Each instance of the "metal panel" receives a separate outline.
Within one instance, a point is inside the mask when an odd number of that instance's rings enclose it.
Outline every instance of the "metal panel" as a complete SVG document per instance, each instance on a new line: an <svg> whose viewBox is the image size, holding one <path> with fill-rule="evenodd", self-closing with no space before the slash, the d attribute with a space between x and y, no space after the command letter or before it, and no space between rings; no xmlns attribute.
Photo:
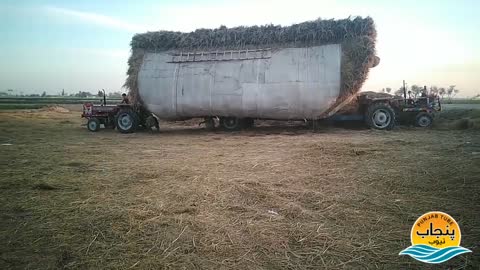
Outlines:
<svg viewBox="0 0 480 270"><path fill-rule="evenodd" d="M256 59L246 57L242 60L216 61L205 61L206 58L195 58L204 60L172 63L172 55L179 55L171 52L151 53L146 55L139 75L139 86L140 94L149 109L161 118L200 117L210 115L281 119L301 119L318 117L334 103L339 94L340 88L340 78L341 46L336 44L303 48L287 48L271 50L269 57Z"/></svg>
<svg viewBox="0 0 480 270"><path fill-rule="evenodd" d="M192 114L201 115L210 115L210 102L209 100L211 84L211 78L208 67L201 66L194 63L186 63L184 64L180 64L179 75L177 81L177 86L176 90L177 96L177 107L176 112L178 116L183 116L187 117Z"/></svg>

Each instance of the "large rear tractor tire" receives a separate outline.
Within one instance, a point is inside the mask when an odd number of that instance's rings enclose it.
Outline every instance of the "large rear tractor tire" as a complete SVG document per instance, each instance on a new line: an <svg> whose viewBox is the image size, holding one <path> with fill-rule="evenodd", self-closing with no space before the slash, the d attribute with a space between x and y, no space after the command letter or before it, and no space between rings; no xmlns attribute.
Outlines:
<svg viewBox="0 0 480 270"><path fill-rule="evenodd" d="M370 105L366 113L366 117L365 117L367 125L371 128L379 130L392 130L395 125L395 112L389 104L383 103L375 103Z"/></svg>
<svg viewBox="0 0 480 270"><path fill-rule="evenodd" d="M100 128L100 122L98 118L89 118L87 124L87 129L92 132L97 132Z"/></svg>
<svg viewBox="0 0 480 270"><path fill-rule="evenodd" d="M221 117L220 120L220 125L224 130L229 131L236 131L240 130L243 126L242 119L234 117Z"/></svg>
<svg viewBox="0 0 480 270"><path fill-rule="evenodd" d="M115 118L115 121L117 129L120 133L134 133L138 126L138 119L136 114L133 110L123 109L125 110L120 110L117 114Z"/></svg>

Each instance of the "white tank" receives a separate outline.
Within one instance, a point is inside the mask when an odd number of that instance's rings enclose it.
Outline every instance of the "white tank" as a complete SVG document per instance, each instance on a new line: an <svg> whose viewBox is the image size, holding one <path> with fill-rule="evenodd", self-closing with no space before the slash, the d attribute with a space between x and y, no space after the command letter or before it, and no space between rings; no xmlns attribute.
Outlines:
<svg viewBox="0 0 480 270"><path fill-rule="evenodd" d="M138 87L140 96L148 109L161 119L176 119L211 116L228 116L270 119L314 119L327 110L336 100L340 93L341 71L341 47L338 43L329 45L298 48L287 48L231 51L185 52L170 51L158 53L146 53L138 77Z"/></svg>

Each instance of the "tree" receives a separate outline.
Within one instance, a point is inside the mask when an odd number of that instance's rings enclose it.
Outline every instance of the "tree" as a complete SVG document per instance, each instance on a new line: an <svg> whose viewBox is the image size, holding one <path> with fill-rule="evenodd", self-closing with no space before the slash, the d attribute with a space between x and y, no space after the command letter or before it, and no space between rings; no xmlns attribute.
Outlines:
<svg viewBox="0 0 480 270"><path fill-rule="evenodd" d="M84 97L82 98L88 97L93 95L89 92L81 91L80 91L74 95L77 97Z"/></svg>
<svg viewBox="0 0 480 270"><path fill-rule="evenodd" d="M395 91L394 94L398 96L402 96L404 95L404 91L403 87L401 87Z"/></svg>
<svg viewBox="0 0 480 270"><path fill-rule="evenodd" d="M97 94L98 97L103 97L103 93L100 89Z"/></svg>
<svg viewBox="0 0 480 270"><path fill-rule="evenodd" d="M416 97L420 95L423 89L423 88L417 85L412 85L411 88L411 92L413 93L414 97Z"/></svg>
<svg viewBox="0 0 480 270"><path fill-rule="evenodd" d="M64 88L63 90L62 88L61 96L64 96L65 94Z"/></svg>
<svg viewBox="0 0 480 270"><path fill-rule="evenodd" d="M438 95L439 91L438 87L436 86L431 86L430 89L430 94Z"/></svg>
<svg viewBox="0 0 480 270"><path fill-rule="evenodd" d="M107 95L111 98L121 98L121 94L123 93L117 91L115 92L111 92Z"/></svg>
<svg viewBox="0 0 480 270"><path fill-rule="evenodd" d="M450 85L446 92L447 95L449 99L453 98L457 93L458 95L459 90L455 88L456 86L454 85Z"/></svg>
<svg viewBox="0 0 480 270"><path fill-rule="evenodd" d="M46 97L46 91L42 91L44 92L41 94L41 97Z"/></svg>
<svg viewBox="0 0 480 270"><path fill-rule="evenodd" d="M389 87L385 88L385 89L387 93L391 93L392 89Z"/></svg>
<svg viewBox="0 0 480 270"><path fill-rule="evenodd" d="M1 93L0 95L2 96L6 96L13 95L14 90L12 89L7 89L7 91L5 92L0 92Z"/></svg>
<svg viewBox="0 0 480 270"><path fill-rule="evenodd" d="M444 87L440 87L438 90L438 93L442 99L443 99L446 93L446 89Z"/></svg>

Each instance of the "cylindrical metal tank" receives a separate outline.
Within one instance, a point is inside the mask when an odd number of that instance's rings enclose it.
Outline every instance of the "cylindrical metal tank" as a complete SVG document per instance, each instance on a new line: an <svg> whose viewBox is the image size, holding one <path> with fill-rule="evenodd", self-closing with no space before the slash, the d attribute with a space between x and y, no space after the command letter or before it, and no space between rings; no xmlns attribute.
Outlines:
<svg viewBox="0 0 480 270"><path fill-rule="evenodd" d="M149 110L161 119L174 119L213 116L228 116L270 119L313 119L325 112L336 100L340 93L341 73L341 46L337 44L297 48L285 48L232 51L186 52L166 51L158 53L146 53L138 75L138 88L140 96Z"/></svg>

